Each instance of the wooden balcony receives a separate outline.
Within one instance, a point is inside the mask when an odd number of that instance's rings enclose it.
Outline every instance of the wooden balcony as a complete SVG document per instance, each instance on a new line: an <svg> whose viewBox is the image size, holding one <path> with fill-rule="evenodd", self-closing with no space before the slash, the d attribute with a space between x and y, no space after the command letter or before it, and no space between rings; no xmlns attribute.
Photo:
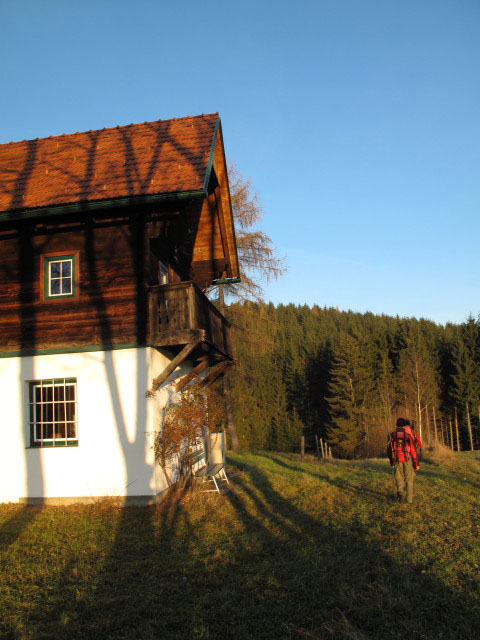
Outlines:
<svg viewBox="0 0 480 640"><path fill-rule="evenodd" d="M228 321L208 299L195 283L190 281L172 284L149 287L149 324L150 342L156 346L170 349L190 344L197 344L198 348L207 353L214 354L220 359L232 360L231 337L231 326Z"/></svg>

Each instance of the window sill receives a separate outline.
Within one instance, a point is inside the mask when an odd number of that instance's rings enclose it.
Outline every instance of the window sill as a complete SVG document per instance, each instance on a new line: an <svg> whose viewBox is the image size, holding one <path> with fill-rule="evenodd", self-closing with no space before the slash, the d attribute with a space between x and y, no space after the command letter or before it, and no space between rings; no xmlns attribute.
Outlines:
<svg viewBox="0 0 480 640"><path fill-rule="evenodd" d="M73 443L64 444L48 445L31 445L24 447L27 449L37 449L35 450L44 449L59 449L74 448L79 446L77 441Z"/></svg>

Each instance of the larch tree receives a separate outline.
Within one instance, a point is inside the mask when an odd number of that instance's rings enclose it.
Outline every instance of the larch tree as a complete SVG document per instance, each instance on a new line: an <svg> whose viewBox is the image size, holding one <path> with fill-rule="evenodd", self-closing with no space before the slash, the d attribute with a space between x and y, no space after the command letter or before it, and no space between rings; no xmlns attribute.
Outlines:
<svg viewBox="0 0 480 640"><path fill-rule="evenodd" d="M399 387L405 400L405 408L413 407L418 424L419 433L422 439L428 413L435 407L439 406L439 393L438 378L439 374L434 354L428 348L422 335L415 325L410 328L405 340L405 348L400 352L399 367Z"/></svg>
<svg viewBox="0 0 480 640"><path fill-rule="evenodd" d="M212 286L207 293L212 297L222 312L228 316L228 311L224 302L253 301L261 301L263 294L262 284L279 278L285 271L285 260L278 257L270 237L259 228L263 209L249 179L240 174L234 165L229 165L228 173L232 210L235 227L240 277L240 281ZM227 375L224 379L224 390L227 422L231 448L235 450L239 449L239 441L235 424L230 380ZM236 329L242 332L242 322L236 313ZM249 334L244 331L242 339L249 340ZM247 313L250 307L244 306Z"/></svg>

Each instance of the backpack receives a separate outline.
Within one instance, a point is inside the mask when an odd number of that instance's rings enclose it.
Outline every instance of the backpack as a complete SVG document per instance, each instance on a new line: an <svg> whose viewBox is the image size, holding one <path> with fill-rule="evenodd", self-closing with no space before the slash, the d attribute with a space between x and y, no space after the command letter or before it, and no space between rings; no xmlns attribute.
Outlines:
<svg viewBox="0 0 480 640"><path fill-rule="evenodd" d="M408 461L411 456L410 452L411 440L411 436L401 427L394 432L389 434L388 439L387 451L391 464L399 462L399 453L403 453L403 461Z"/></svg>

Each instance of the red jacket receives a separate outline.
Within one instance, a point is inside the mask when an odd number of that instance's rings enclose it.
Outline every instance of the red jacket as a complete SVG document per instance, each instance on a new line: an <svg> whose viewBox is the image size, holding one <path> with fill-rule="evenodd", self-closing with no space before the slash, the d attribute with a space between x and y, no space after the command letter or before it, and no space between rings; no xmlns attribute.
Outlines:
<svg viewBox="0 0 480 640"><path fill-rule="evenodd" d="M406 426L407 427L399 427L389 435L389 446L387 450L388 455L391 461L401 463L412 459L415 467L418 468L418 459L415 444L421 440L414 435L410 427Z"/></svg>
<svg viewBox="0 0 480 640"><path fill-rule="evenodd" d="M417 450L422 448L423 446L421 441L420 436L416 431L416 430L406 425L405 430L410 429L410 432L415 442Z"/></svg>

